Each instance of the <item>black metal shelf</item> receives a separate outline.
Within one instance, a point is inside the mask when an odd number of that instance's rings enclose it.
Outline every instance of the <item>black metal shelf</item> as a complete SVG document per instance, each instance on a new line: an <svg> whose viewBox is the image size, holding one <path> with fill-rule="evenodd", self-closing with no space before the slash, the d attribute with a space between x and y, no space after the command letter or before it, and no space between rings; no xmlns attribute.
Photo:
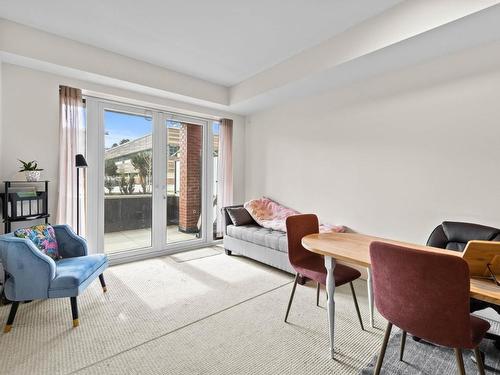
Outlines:
<svg viewBox="0 0 500 375"><path fill-rule="evenodd" d="M9 219L10 222L16 222L25 221L42 219L51 217L50 216L50 214L43 214L39 215L25 216L20 217L12 218ZM6 221L5 219L4 222Z"/></svg>
<svg viewBox="0 0 500 375"><path fill-rule="evenodd" d="M48 180L43 181L4 181L5 190L2 195L3 211L3 220L5 228L5 233L9 233L11 230L11 223L44 219L47 225L50 215L48 212ZM26 185L35 187L36 195L30 196L22 196L17 191L12 192L11 189L15 188L15 186L21 187ZM41 183L45 186L43 190L39 189Z"/></svg>

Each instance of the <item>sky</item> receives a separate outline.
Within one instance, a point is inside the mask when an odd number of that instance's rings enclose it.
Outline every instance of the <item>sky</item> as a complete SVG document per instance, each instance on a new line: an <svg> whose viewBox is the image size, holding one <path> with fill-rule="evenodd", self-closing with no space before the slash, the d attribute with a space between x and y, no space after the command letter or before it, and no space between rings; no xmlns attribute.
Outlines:
<svg viewBox="0 0 500 375"><path fill-rule="evenodd" d="M106 110L104 114L105 134L105 148L110 148L115 143L119 144L122 139L126 139L133 140L152 133L153 123L152 118L130 114L115 112ZM219 122L213 122L213 131L215 135L219 133ZM177 122L167 121L169 123L169 127L175 127L179 126Z"/></svg>
<svg viewBox="0 0 500 375"><path fill-rule="evenodd" d="M109 111L105 111L104 115L105 135L105 148L110 148L115 143L119 144L122 139L126 139L133 140L151 133L153 123L151 117L147 118L141 116Z"/></svg>

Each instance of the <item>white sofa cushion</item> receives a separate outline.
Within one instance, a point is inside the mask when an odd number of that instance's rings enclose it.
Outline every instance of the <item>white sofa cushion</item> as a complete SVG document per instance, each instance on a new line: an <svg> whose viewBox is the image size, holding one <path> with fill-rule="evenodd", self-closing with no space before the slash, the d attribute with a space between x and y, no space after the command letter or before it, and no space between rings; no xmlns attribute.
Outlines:
<svg viewBox="0 0 500 375"><path fill-rule="evenodd" d="M285 232L268 229L257 225L240 225L242 226L227 225L227 234L234 238L253 243L276 250L286 253L288 252L287 240L287 236Z"/></svg>

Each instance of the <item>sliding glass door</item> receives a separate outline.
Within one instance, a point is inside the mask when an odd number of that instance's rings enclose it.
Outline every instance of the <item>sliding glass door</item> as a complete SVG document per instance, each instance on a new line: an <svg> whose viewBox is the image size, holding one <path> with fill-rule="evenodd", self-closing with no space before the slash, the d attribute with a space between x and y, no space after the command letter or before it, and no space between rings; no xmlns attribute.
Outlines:
<svg viewBox="0 0 500 375"><path fill-rule="evenodd" d="M152 142L153 124L151 115L139 112L123 112L112 109L104 109L104 203L104 249L106 253L110 253L152 247L152 191L153 173L152 156L154 151Z"/></svg>
<svg viewBox="0 0 500 375"><path fill-rule="evenodd" d="M166 119L165 124L167 135L167 204L166 208L167 230L166 243L176 243L196 239L202 237L202 223L203 219L202 212L203 186L203 125L198 123Z"/></svg>
<svg viewBox="0 0 500 375"><path fill-rule="evenodd" d="M205 158L214 153L213 134L212 120L184 116L152 109L125 105L88 97L87 101L88 117L89 193L89 218L96 218L89 221L89 240L112 256L120 257L151 252L175 251L182 248L194 247L213 239L214 211L212 205L214 190L214 158Z"/></svg>

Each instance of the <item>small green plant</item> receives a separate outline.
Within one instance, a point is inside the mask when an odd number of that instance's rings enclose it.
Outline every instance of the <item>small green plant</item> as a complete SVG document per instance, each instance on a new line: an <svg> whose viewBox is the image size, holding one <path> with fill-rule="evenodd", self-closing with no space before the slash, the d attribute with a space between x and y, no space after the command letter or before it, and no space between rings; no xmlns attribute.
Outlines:
<svg viewBox="0 0 500 375"><path fill-rule="evenodd" d="M44 169L38 168L38 164L36 160L35 160L28 162L23 161L19 159L18 159L21 163L22 165L20 170L19 171L19 172L32 171L41 171Z"/></svg>

